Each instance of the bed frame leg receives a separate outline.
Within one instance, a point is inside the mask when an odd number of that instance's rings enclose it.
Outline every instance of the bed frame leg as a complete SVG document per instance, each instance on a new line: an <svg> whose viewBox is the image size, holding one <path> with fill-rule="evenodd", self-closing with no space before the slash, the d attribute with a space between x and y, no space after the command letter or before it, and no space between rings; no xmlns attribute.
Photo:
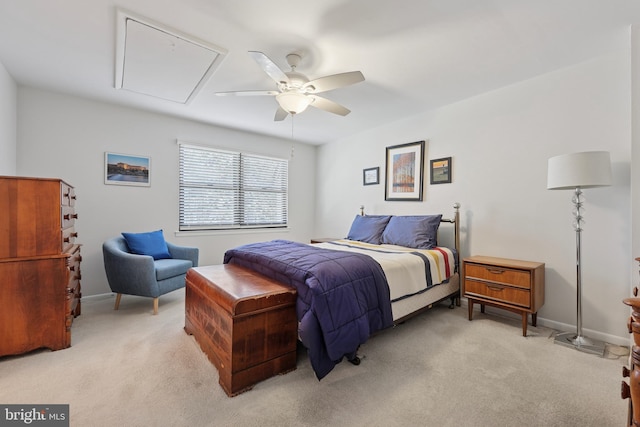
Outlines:
<svg viewBox="0 0 640 427"><path fill-rule="evenodd" d="M355 353L354 352L352 357L347 356L347 358L351 364L356 365L356 366L360 364L361 360L357 353L359 346Z"/></svg>
<svg viewBox="0 0 640 427"><path fill-rule="evenodd" d="M457 299L457 297L456 296L452 296L450 299L451 302L449 306L448 307L449 309L453 309L455 306Z"/></svg>

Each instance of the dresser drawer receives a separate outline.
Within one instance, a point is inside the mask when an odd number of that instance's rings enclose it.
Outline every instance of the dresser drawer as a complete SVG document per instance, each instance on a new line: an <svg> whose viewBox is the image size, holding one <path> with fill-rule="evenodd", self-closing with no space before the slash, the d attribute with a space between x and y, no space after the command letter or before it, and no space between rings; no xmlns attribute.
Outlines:
<svg viewBox="0 0 640 427"><path fill-rule="evenodd" d="M71 251L68 259L67 260L67 265L69 277L69 288L75 289L77 284L81 278L80 269L81 257L80 248L77 244Z"/></svg>
<svg viewBox="0 0 640 427"><path fill-rule="evenodd" d="M75 224L75 221L78 217L77 213L75 213L75 208L68 206L61 206L61 228L65 229L71 227Z"/></svg>
<svg viewBox="0 0 640 427"><path fill-rule="evenodd" d="M495 283L474 280L468 277L465 281L465 295L478 297L512 305L516 305L526 308L530 308L531 293L527 290Z"/></svg>
<svg viewBox="0 0 640 427"><path fill-rule="evenodd" d="M531 285L531 275L529 271L511 269L498 266L470 264L465 264L465 274L467 278L472 278L489 281L499 284L506 284L510 286L519 287L525 289L530 289Z"/></svg>
<svg viewBox="0 0 640 427"><path fill-rule="evenodd" d="M66 317L68 326L70 327L74 317L77 317L76 311L77 311L80 300L75 294L70 293L67 297Z"/></svg>
<svg viewBox="0 0 640 427"><path fill-rule="evenodd" d="M81 258L79 246L72 249L71 255L67 261L68 276L67 293L67 313L72 315L74 317L80 316L81 292L81 283L80 285L81 275L80 266Z"/></svg>
<svg viewBox="0 0 640 427"><path fill-rule="evenodd" d="M68 291L75 294L79 294L80 284L80 274L78 266L71 265L69 269L69 279L67 287Z"/></svg>
<svg viewBox="0 0 640 427"><path fill-rule="evenodd" d="M74 244L78 234L73 227L71 227L66 229L62 230L62 252L66 251Z"/></svg>
<svg viewBox="0 0 640 427"><path fill-rule="evenodd" d="M61 206L69 206L73 207L75 204L76 197L74 188L67 184L61 181Z"/></svg>

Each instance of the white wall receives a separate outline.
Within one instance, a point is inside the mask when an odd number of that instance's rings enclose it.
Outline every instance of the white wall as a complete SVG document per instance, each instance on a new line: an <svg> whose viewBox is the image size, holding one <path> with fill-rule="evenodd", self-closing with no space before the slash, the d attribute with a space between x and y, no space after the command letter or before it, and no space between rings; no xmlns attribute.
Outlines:
<svg viewBox="0 0 640 427"><path fill-rule="evenodd" d="M637 167L640 165L640 25L635 25L631 27L631 93L632 105L631 109L632 125L632 157L631 180L631 198L632 202L631 211L631 217L636 218L640 213L640 177L640 172ZM640 221L632 221L632 253L636 259L640 256ZM639 271L639 264L635 261L631 266L632 287L640 287L638 271Z"/></svg>
<svg viewBox="0 0 640 427"><path fill-rule="evenodd" d="M76 228L79 234L78 241L83 244L82 283L84 296L109 292L103 265L101 247L103 241L124 231L136 232L163 229L166 239L174 243L200 247L200 265L221 263L225 250L244 243L279 238L302 241L309 241L313 229L315 202L315 169L316 147L296 143L294 156L289 165L290 199L289 208L290 230L264 233L224 232L204 235L182 233L175 235L178 228L178 150L177 139L289 159L292 145L290 141L234 131L190 121L20 86L18 92L18 129L17 174L23 176L62 178L76 188L78 220ZM151 157L151 187L104 185L104 151Z"/></svg>
<svg viewBox="0 0 640 427"><path fill-rule="evenodd" d="M0 175L15 175L16 167L17 124L16 119L17 85L5 68L0 62Z"/></svg>
<svg viewBox="0 0 640 427"><path fill-rule="evenodd" d="M487 255L544 262L546 266L546 301L539 313L540 324L575 331L576 322L575 255L575 233L572 227L571 191L546 191L547 158L577 151L606 150L611 152L614 174L614 187L586 190L586 223L582 238L583 286L583 329L586 335L612 342L627 343L626 321L628 313L621 301L629 295L631 262L630 177L631 124L630 117L630 59L627 34L620 34L620 50L603 57L510 86L321 147L318 154L318 206L316 235L345 236L360 203L371 214L451 213L453 202L461 202L463 235L462 256ZM428 185L428 165L425 169L425 202L384 202L385 147L419 140L427 140L426 159L453 156L453 180L451 184ZM362 186L362 168L381 167L381 185Z"/></svg>

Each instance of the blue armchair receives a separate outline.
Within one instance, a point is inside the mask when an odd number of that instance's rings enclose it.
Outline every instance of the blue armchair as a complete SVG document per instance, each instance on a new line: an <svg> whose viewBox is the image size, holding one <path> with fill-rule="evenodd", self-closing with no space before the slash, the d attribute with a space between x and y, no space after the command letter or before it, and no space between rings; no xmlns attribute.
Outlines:
<svg viewBox="0 0 640 427"><path fill-rule="evenodd" d="M152 256L131 253L125 239L121 237L116 237L104 242L102 246L104 263L107 279L112 292L117 293L114 310L118 310L122 294L150 297L154 298L154 315L158 313L158 300L160 296L185 286L186 272L192 267L198 266L199 248L179 246L166 242L171 258L154 260Z"/></svg>

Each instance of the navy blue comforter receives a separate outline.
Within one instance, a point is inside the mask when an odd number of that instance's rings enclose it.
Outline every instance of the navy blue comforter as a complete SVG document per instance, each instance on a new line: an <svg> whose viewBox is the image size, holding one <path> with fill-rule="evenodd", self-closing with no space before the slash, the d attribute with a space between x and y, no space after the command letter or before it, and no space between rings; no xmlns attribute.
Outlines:
<svg viewBox="0 0 640 427"><path fill-rule="evenodd" d="M298 293L297 304L298 330L300 339L307 349L312 366L319 380L326 376L343 357L353 358L359 345L365 342L372 333L393 325L388 285L383 270L377 262L367 255L326 249L284 240L265 242L246 245L226 251L223 263L232 263L249 268L273 279L296 288Z"/></svg>

